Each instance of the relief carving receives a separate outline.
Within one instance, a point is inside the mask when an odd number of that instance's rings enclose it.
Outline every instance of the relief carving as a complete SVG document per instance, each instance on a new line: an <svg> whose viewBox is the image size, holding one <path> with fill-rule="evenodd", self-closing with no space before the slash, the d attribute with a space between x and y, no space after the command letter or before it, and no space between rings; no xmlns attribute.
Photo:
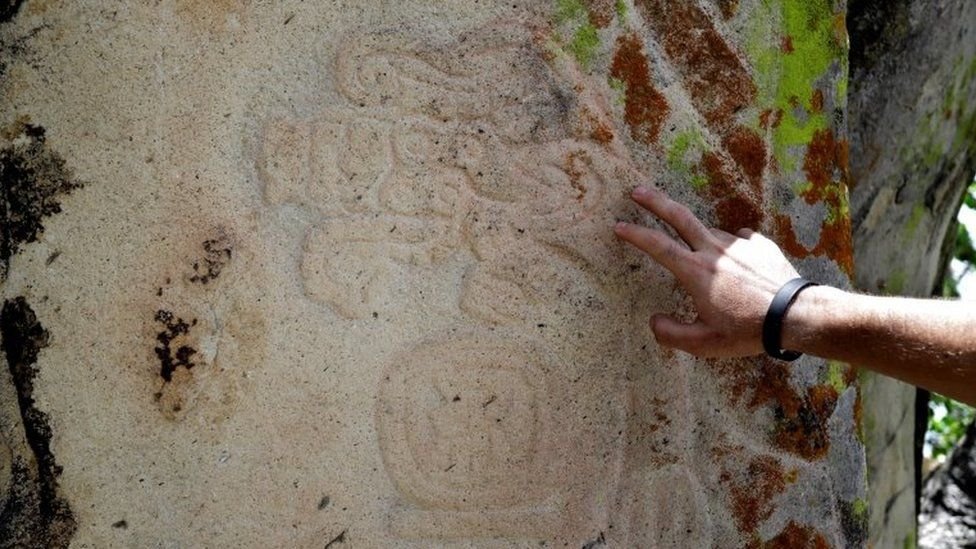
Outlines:
<svg viewBox="0 0 976 549"><path fill-rule="evenodd" d="M399 496L389 516L391 533L406 539L551 539L554 531L568 539L592 539L611 514L638 512L612 502L624 458L622 443L627 421L624 364L568 357L546 334L527 336L524 327L546 330L550 317L573 317L572 335L604 361L615 345L588 326L608 326L630 310L612 286L635 274L615 256L608 226L625 190L643 179L622 139L614 139L607 98L582 90L583 76L573 67L554 67L532 30L504 24L466 34L445 45L418 44L398 33L375 33L343 40L333 67L339 99L310 117L277 116L265 121L257 165L266 205L299 207L310 215L297 270L304 295L344 320L364 319L398 298L405 272L461 261L466 265L455 299L467 335L419 336L416 344L387 363L377 398L376 423L383 464ZM511 75L488 89L483 84L485 73ZM582 416L569 417L559 412L570 401ZM640 465L639 474L647 475L662 464ZM575 382L588 387L584 395L574 391Z"/></svg>

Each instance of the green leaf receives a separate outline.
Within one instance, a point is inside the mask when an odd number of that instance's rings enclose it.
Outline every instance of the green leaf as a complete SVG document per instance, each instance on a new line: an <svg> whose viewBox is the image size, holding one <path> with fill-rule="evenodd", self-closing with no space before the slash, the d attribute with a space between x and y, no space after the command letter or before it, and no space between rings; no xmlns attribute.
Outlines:
<svg viewBox="0 0 976 549"><path fill-rule="evenodd" d="M954 252L954 257L971 265L976 263L976 249L974 249L973 241L968 230L964 224L959 222Z"/></svg>
<svg viewBox="0 0 976 549"><path fill-rule="evenodd" d="M944 396L933 393L929 402L929 424L926 439L932 447L932 458L937 458L948 455L965 434L966 429L976 416L973 408ZM936 420L936 413L945 410L945 415Z"/></svg>

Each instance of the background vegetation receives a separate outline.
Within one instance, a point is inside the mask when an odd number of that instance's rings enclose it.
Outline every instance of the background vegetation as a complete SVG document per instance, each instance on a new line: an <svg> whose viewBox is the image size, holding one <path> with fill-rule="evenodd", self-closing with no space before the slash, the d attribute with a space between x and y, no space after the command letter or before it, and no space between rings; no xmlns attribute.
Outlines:
<svg viewBox="0 0 976 549"><path fill-rule="evenodd" d="M944 460L963 436L967 427L976 414L973 408L946 397L933 393L929 402L929 419L925 442L926 457L940 462ZM967 276L976 276L976 250L970 230L974 228L971 220L976 219L976 180L968 188L958 216L958 230L953 254L955 268L948 269L943 284L943 297L960 298L960 288L962 280ZM962 297L976 300L971 288L969 294ZM968 228L966 220L970 222Z"/></svg>

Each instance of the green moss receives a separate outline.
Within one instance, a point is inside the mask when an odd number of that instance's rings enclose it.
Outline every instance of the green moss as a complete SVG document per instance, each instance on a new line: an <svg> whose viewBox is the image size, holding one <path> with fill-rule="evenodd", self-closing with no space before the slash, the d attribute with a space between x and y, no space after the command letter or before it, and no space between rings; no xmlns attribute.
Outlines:
<svg viewBox="0 0 976 549"><path fill-rule="evenodd" d="M954 60L952 72L957 75L952 85L946 87L941 103L930 112L925 113L915 133L917 135L916 146L909 150L903 151L902 155L908 161L914 163L920 162L922 166L934 170L948 158L957 157L963 148L970 147L976 140L976 108L967 101L968 90L976 77L976 56L968 60L962 55ZM943 131L949 118L955 120L955 130L953 139L947 140Z"/></svg>
<svg viewBox="0 0 976 549"><path fill-rule="evenodd" d="M582 0L555 0L556 6L554 18L556 23L560 25L568 23L577 23L583 20L588 20L588 12Z"/></svg>
<svg viewBox="0 0 976 549"><path fill-rule="evenodd" d="M773 152L780 166L788 174L798 166L794 149L808 145L816 132L829 126L830 120L825 113L815 112L813 100L821 80L833 66L842 73L835 83L838 103L846 98L848 82L846 37L838 36L844 34L843 15L835 13L832 0L785 1L779 0L761 0L747 16L750 23L746 35L746 49L752 64L758 89L760 107L783 112L779 124L773 132Z"/></svg>
<svg viewBox="0 0 976 549"><path fill-rule="evenodd" d="M570 35L569 40L560 40L581 66L587 68L592 61L600 44L598 29L589 21L589 14L582 0L556 0L554 20L558 26L563 27L568 32L562 36Z"/></svg>
<svg viewBox="0 0 976 549"><path fill-rule="evenodd" d="M626 19L628 12L628 6L624 0L617 0L615 4L615 9L618 17L622 22Z"/></svg>
<svg viewBox="0 0 976 549"><path fill-rule="evenodd" d="M706 143L700 131L696 129L684 131L676 135L667 149L667 164L670 170L676 174L685 177L694 188L700 189L708 184L708 178L694 164L706 149Z"/></svg>
<svg viewBox="0 0 976 549"><path fill-rule="evenodd" d="M626 83L622 80L612 77L608 77L608 86L615 92L613 100L615 104L622 106L626 104Z"/></svg>
<svg viewBox="0 0 976 549"><path fill-rule="evenodd" d="M595 26L588 22L577 28L568 46L569 50L577 60L582 67L588 67L595 55L596 51L600 44L598 32Z"/></svg>
<svg viewBox="0 0 976 549"><path fill-rule="evenodd" d="M692 147L694 146L700 149L704 148L704 140L700 132L696 130L690 130L677 134L669 147L667 160L668 166L673 170L678 170L683 168L688 165L685 161L685 156Z"/></svg>
<svg viewBox="0 0 976 549"><path fill-rule="evenodd" d="M914 531L910 531L903 541L903 549L916 549L917 545L916 540L916 535Z"/></svg>
<svg viewBox="0 0 976 549"><path fill-rule="evenodd" d="M770 0L765 0L754 5L748 16L749 23L745 35L745 50L751 61L754 71L754 79L757 85L758 93L758 103L767 108L773 106L779 75L779 66L781 54L776 46L778 42L777 31L779 16L778 6Z"/></svg>
<svg viewBox="0 0 976 549"><path fill-rule="evenodd" d="M864 414L862 429L858 432L862 435L858 437L861 442L864 443L867 436L865 435L875 433L877 428L877 424L876 420L873 415L869 414Z"/></svg>
<svg viewBox="0 0 976 549"><path fill-rule="evenodd" d="M904 289L906 280L906 275L904 271L897 270L891 273L886 282L884 290L887 295L901 295Z"/></svg>
<svg viewBox="0 0 976 549"><path fill-rule="evenodd" d="M834 388L838 393L842 393L848 386L844 378L848 368L850 367L845 364L837 361L828 361L828 365L827 378L826 382Z"/></svg>
<svg viewBox="0 0 976 549"><path fill-rule="evenodd" d="M816 132L826 128L829 122L825 114L814 112L813 100L817 84L834 63L846 66L846 49L838 44L835 14L830 0L810 0L802 2L787 1L782 4L783 29L785 37L792 45L792 53L783 53L781 71L774 105L784 113L780 123L774 134L774 153L782 168L789 172L795 168L795 156L790 154L792 147L808 145Z"/></svg>
<svg viewBox="0 0 976 549"><path fill-rule="evenodd" d="M853 502L853 512L855 517L859 519L863 519L867 517L869 509L869 504L865 499L859 498Z"/></svg>
<svg viewBox="0 0 976 549"><path fill-rule="evenodd" d="M925 217L926 209L923 204L916 204L913 208L909 218L903 229L905 238L911 238L915 233L921 221Z"/></svg>
<svg viewBox="0 0 976 549"><path fill-rule="evenodd" d="M925 142L922 152L923 156L922 161L924 166L931 168L936 166L942 161L944 154L942 144L935 137L932 131L922 132L926 134L924 138ZM930 127L931 123L925 126Z"/></svg>

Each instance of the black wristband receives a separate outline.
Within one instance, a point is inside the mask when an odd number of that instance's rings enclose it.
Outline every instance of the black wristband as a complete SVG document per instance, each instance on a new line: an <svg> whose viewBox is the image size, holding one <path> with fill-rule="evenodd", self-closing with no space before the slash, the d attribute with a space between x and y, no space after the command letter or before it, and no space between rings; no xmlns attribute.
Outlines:
<svg viewBox="0 0 976 549"><path fill-rule="evenodd" d="M769 356L783 361L793 361L800 357L802 353L782 349L781 345L782 327L784 317L788 309L800 291L809 286L816 286L816 283L800 278L796 278L784 284L774 297L769 307L763 323L762 336L762 341L764 349Z"/></svg>

